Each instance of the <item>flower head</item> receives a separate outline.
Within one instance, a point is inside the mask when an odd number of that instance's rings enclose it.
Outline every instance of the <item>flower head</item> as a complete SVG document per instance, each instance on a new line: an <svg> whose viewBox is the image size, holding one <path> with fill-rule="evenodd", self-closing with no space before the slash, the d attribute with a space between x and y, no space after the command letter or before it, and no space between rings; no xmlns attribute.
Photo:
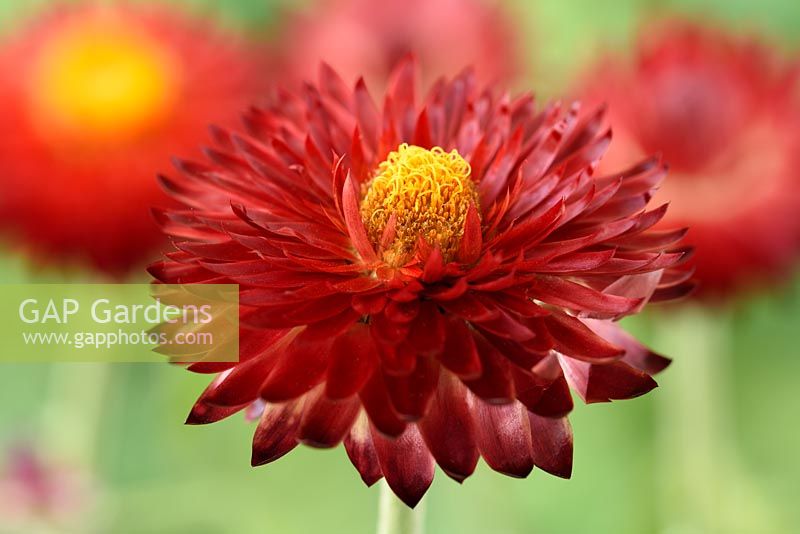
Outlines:
<svg viewBox="0 0 800 534"><path fill-rule="evenodd" d="M271 106L248 113L249 134L220 130L206 163L180 162L181 175L163 182L185 209L158 213L178 249L149 270L159 281L175 283L237 283L240 288L240 363L192 363L191 371L220 373L193 407L188 423L211 423L245 408L260 420L253 442L253 465L274 461L300 443L329 448L341 443L368 485L382 477L412 507L431 484L435 463L458 482L471 475L480 456L496 471L521 478L535 467L567 478L572 470L572 433L566 416L573 407L568 384L589 403L636 397L657 386L651 377L669 362L649 351L617 327L613 320L636 312L648 301L675 297L687 291L686 273L676 267L685 253L670 247L683 234L650 232L666 208L645 209L665 170L654 158L612 175L596 177L594 171L610 139L599 115L580 121L577 105L565 110L555 104L537 112L529 95L512 98L494 89L478 90L471 70L435 85L421 102L417 97L413 62L405 61L394 72L380 110L360 79L351 91L329 67L322 66L318 85L308 85L302 94L284 92Z"/></svg>
<svg viewBox="0 0 800 534"><path fill-rule="evenodd" d="M86 517L92 506L93 490L89 481L84 474L76 470L44 461L40 454L27 445L16 445L4 451L4 460L0 466L0 528L4 532L24 532L37 531L44 523L60 528L80 529L86 521Z"/></svg>
<svg viewBox="0 0 800 534"><path fill-rule="evenodd" d="M670 178L656 195L656 202L670 202L670 211L659 227L664 230L687 226L692 228L685 241L697 249L694 261L703 296L721 296L757 282L785 275L800 254L800 195L796 193L800 142L800 105L796 83L798 71L782 66L773 53L759 45L687 23L673 22L646 33L641 39L634 61L629 65L609 60L592 70L582 93L590 99L610 103L610 118L616 140L604 162L611 164L659 151L671 168Z"/></svg>
<svg viewBox="0 0 800 534"><path fill-rule="evenodd" d="M434 2L423 0L386 0L379 2L368 0L316 0L308 13L291 14L279 39L276 56L280 58L281 70L298 80L314 78L319 61L328 62L348 83L363 75L371 88L383 87L394 65L406 54L413 53L419 57L426 78L455 75L466 64L473 64L481 80L507 80L519 71L521 60L513 24L507 14L490 0L441 0Z"/></svg>
<svg viewBox="0 0 800 534"><path fill-rule="evenodd" d="M242 49L204 23L168 8L88 5L62 9L45 14L0 45L0 96L5 105L0 129L0 160L4 161L0 181L0 222L4 234L20 239L36 255L65 262L83 262L115 275L146 262L163 238L147 213L150 206L167 200L151 179L174 152L192 152L204 137L205 124L212 122L228 123L237 119L240 109L256 97L261 88L256 77L256 63Z"/></svg>

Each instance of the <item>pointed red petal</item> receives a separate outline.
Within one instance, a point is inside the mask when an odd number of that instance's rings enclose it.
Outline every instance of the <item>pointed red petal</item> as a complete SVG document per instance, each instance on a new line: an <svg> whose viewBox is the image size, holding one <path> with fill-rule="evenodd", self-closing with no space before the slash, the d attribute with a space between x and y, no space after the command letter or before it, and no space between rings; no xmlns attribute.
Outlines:
<svg viewBox="0 0 800 534"><path fill-rule="evenodd" d="M403 434L393 439L387 438L373 428L372 436L380 465L387 483L392 490L407 506L414 508L421 499L433 481L434 473L434 461L415 425L409 425Z"/></svg>
<svg viewBox="0 0 800 534"><path fill-rule="evenodd" d="M369 263L377 261L377 256L369 240L361 217L356 186L348 172L342 191L342 207L346 223L352 244L361 257L363 261Z"/></svg>
<svg viewBox="0 0 800 534"><path fill-rule="evenodd" d="M474 425L467 401L468 392L458 379L448 372L442 372L434 400L427 415L419 422L418 426L429 449L439 465L449 477L461 482L473 473L479 458L475 435Z"/></svg>
<svg viewBox="0 0 800 534"><path fill-rule="evenodd" d="M517 402L500 405L493 405L485 402L477 397L473 397L473 409L478 447L486 463L494 470L512 477L523 478L529 475L534 466L532 451L530 424L524 406Z"/></svg>
<svg viewBox="0 0 800 534"><path fill-rule="evenodd" d="M547 418L528 412L532 441L532 449L534 462L537 467L549 473L562 478L570 478L572 470L573 454L573 436L571 427L567 418Z"/></svg>
<svg viewBox="0 0 800 534"><path fill-rule="evenodd" d="M482 374L482 366L474 339L468 326L463 320L457 317L448 317L446 324L446 336L444 348L439 357L442 365L463 379L476 379Z"/></svg>
<svg viewBox="0 0 800 534"><path fill-rule="evenodd" d="M277 460L297 446L296 434L300 421L300 414L303 400L277 404L266 404L253 439L251 465L255 467Z"/></svg>
<svg viewBox="0 0 800 534"><path fill-rule="evenodd" d="M372 374L377 363L377 351L368 326L362 323L357 323L347 332L337 338L332 344L325 388L325 394L332 399L343 399L359 392Z"/></svg>
<svg viewBox="0 0 800 534"><path fill-rule="evenodd" d="M377 454L372 439L368 420L363 411L353 426L344 441L344 445L348 456L354 466L358 471L362 479L367 486L370 486L382 478L383 474L379 464Z"/></svg>
<svg viewBox="0 0 800 534"><path fill-rule="evenodd" d="M303 443L314 447L327 448L336 446L349 432L359 413L361 406L360 402L356 396L336 401L328 399L320 387L314 396L306 401L298 431L297 439Z"/></svg>
<svg viewBox="0 0 800 534"><path fill-rule="evenodd" d="M477 261L480 256L483 244L482 239L481 221L476 206L472 203L468 210L465 220L464 232L461 241L460 247L458 251L458 260L463 263L471 264Z"/></svg>

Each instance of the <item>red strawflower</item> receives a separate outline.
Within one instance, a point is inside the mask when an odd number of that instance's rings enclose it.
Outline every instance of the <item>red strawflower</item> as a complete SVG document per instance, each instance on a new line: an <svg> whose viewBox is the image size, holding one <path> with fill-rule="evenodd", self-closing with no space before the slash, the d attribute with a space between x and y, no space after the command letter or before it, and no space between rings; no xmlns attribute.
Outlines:
<svg viewBox="0 0 800 534"><path fill-rule="evenodd" d="M417 55L424 69L423 78L427 81L443 76L455 76L465 64L473 64L480 80L493 81L509 79L520 70L520 57L514 24L502 9L483 0L386 0L379 2L368 0L317 0L307 13L290 13L277 42L276 56L280 58L280 69L285 75L299 81L315 78L318 64L323 61L332 66L348 83L362 75L371 88L383 88L392 69L408 52Z"/></svg>
<svg viewBox="0 0 800 534"><path fill-rule="evenodd" d="M0 532L29 532L38 531L37 525L47 524L58 528L73 531L83 530L87 514L91 511L94 496L90 482L85 475L74 469L44 461L40 454L27 445L17 445L4 451L5 458L0 468Z"/></svg>
<svg viewBox="0 0 800 534"><path fill-rule="evenodd" d="M797 89L797 68L789 69L778 60L775 53L753 42L747 42L714 30L676 21L644 33L632 64L606 60L592 70L583 93L592 100L609 102L615 141L605 161L611 164L659 151L671 168L670 176L656 196L656 202L670 202L670 212L660 224L663 229L688 226L692 229L685 241L697 250L694 260L703 295L715 297L787 274L800 253L800 202L798 168L800 161L800 108Z"/></svg>
<svg viewBox="0 0 800 534"><path fill-rule="evenodd" d="M3 103L3 119L0 123L0 189L0 224L4 233L22 241L34 254L49 260L85 262L117 276L152 259L152 252L164 239L149 215L149 207L166 199L152 178L173 153L194 151L204 137L205 125L211 122L235 122L241 109L261 92L256 63L245 50L201 20L190 17L182 11L165 7L101 6L93 3L80 7L63 7L46 13L0 45L0 99Z"/></svg>
<svg viewBox="0 0 800 534"><path fill-rule="evenodd" d="M414 506L432 483L435 463L458 482L471 475L480 455L493 469L511 476L526 477L535 466L564 478L571 474L572 436L567 416L573 406L568 383L587 403L632 398L657 386L650 376L668 364L618 328L614 320L637 311L649 300L670 299L687 291L686 273L675 269L685 252L669 248L683 233L649 231L665 213L665 205L647 212L645 205L666 172L654 158L616 174L596 178L593 172L609 142L600 114L580 122L576 105L564 111L557 104L536 112L531 95L512 98L491 88L480 92L471 71L434 85L422 104L416 98L413 62L403 62L393 74L382 108L376 107L362 79L350 90L330 68L322 66L318 86L307 85L302 94L283 92L271 106L247 114L248 135L217 129L208 163L180 162L181 177L162 179L166 187L186 209L158 213L166 232L175 238L177 250L149 269L158 280L171 283L237 283L240 288L240 363L193 363L193 372L221 372L196 403L187 422L197 424L214 422L248 407L260 420L253 442L253 466L273 461L300 444L331 448L343 440L349 457L368 485L382 477L407 505Z"/></svg>

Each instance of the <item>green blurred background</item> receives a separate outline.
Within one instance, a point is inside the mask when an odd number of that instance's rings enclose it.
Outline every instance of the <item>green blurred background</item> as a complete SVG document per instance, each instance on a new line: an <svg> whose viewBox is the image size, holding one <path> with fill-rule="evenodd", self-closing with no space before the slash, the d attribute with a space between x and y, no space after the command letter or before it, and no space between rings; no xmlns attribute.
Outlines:
<svg viewBox="0 0 800 534"><path fill-rule="evenodd" d="M425 501L428 533L606 533L613 534L735 532L762 534L800 532L800 418L798 336L800 313L800 279L762 295L743 297L726 309L707 311L685 308L659 309L627 323L642 339L676 359L659 380L661 387L642 399L587 407L578 403L571 419L575 432L575 466L572 480L565 481L536 472L527 481L513 480L491 472L484 464L462 487L439 472ZM341 448L325 452L301 447L279 462L253 470L249 465L250 440L255 427L236 417L205 427L183 426L184 417L209 378L164 365L6 364L0 368L0 444L28 440L54 461L74 462L94 474L95 502L88 521L76 532L139 533L348 533L373 531L376 519L378 488L366 489ZM714 20L737 31L761 34L788 55L799 53L800 2L793 0L675 0L618 0L611 2L539 2L518 0L507 3L526 33L525 59L531 72L524 85L547 98L558 94L602 49L624 50L639 22L676 13L703 20ZM220 17L232 29L259 34L279 28L276 0L197 0L189 3ZM23 258L7 249L0 257L0 283L93 280L86 272L57 273L32 269ZM0 31L9 31L19 19L47 2L0 0ZM704 361L711 380L697 385L697 360ZM697 514L711 516L698 524Z"/></svg>

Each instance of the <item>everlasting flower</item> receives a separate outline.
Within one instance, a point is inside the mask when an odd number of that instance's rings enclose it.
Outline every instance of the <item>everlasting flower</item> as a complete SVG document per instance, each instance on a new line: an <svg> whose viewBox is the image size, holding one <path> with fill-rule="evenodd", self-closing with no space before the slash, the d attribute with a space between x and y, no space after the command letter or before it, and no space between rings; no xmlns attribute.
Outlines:
<svg viewBox="0 0 800 534"><path fill-rule="evenodd" d="M84 262L117 276L153 258L150 254L164 239L149 216L149 207L166 199L151 178L173 153L193 151L204 137L205 124L235 122L239 112L260 90L254 62L244 50L203 22L164 7L111 7L92 4L49 12L0 45L0 97L3 103L3 119L0 123L0 189L0 223L3 233L19 240L36 255L51 260Z"/></svg>
<svg viewBox="0 0 800 534"><path fill-rule="evenodd" d="M415 53L419 58L427 81L444 75L453 77L465 64L473 64L480 79L493 81L510 79L520 69L520 62L514 25L501 8L489 0L441 0L434 2L423 0L387 0L379 2L368 0L317 0L308 12L289 16L277 44L276 55L281 58L281 70L297 80L313 79L320 60L329 63L348 83L363 75L370 87L384 87L389 74L398 61L408 53Z"/></svg>
<svg viewBox="0 0 800 534"><path fill-rule="evenodd" d="M494 471L523 478L535 467L568 478L572 465L572 432L566 416L573 407L568 384L588 403L636 397L657 386L650 376L668 364L618 328L614 320L637 311L649 300L669 299L686 291L685 273L674 268L685 252L669 248L683 234L650 232L666 208L644 209L665 170L652 158L619 173L594 177L594 170L610 139L598 115L580 122L577 105L565 110L555 104L537 112L529 95L512 98L492 88L480 92L471 71L435 84L422 102L417 101L414 65L406 60L394 72L380 110L360 79L351 91L330 67L322 66L318 86L308 84L302 94L284 92L271 106L248 113L249 134L218 130L207 162L180 162L182 175L162 181L185 209L158 213L178 249L149 270L160 281L174 283L237 283L240 288L240 362L231 363L196 362L191 371L220 373L193 407L188 423L212 423L243 409L260 418L253 442L253 466L273 461L300 444L330 448L341 442L367 485L383 477L402 501L415 506L432 482L435 463L458 482L471 475L480 455Z"/></svg>
<svg viewBox="0 0 800 534"><path fill-rule="evenodd" d="M685 241L696 248L697 277L705 296L720 296L753 283L784 276L800 253L800 204L798 168L800 161L800 106L798 100L797 69L788 69L766 48L710 29L674 22L644 35L632 65L607 60L591 72L583 92L589 99L608 102L615 141L605 161L612 164L660 151L672 172L656 196L656 202L670 202L670 211L659 227L664 230L686 226L692 228Z"/></svg>
<svg viewBox="0 0 800 534"><path fill-rule="evenodd" d="M42 525L60 528L80 529L91 504L91 493L88 482L76 472L44 462L40 456L28 446L18 446L7 449L5 461L0 472L0 532L38 532Z"/></svg>

